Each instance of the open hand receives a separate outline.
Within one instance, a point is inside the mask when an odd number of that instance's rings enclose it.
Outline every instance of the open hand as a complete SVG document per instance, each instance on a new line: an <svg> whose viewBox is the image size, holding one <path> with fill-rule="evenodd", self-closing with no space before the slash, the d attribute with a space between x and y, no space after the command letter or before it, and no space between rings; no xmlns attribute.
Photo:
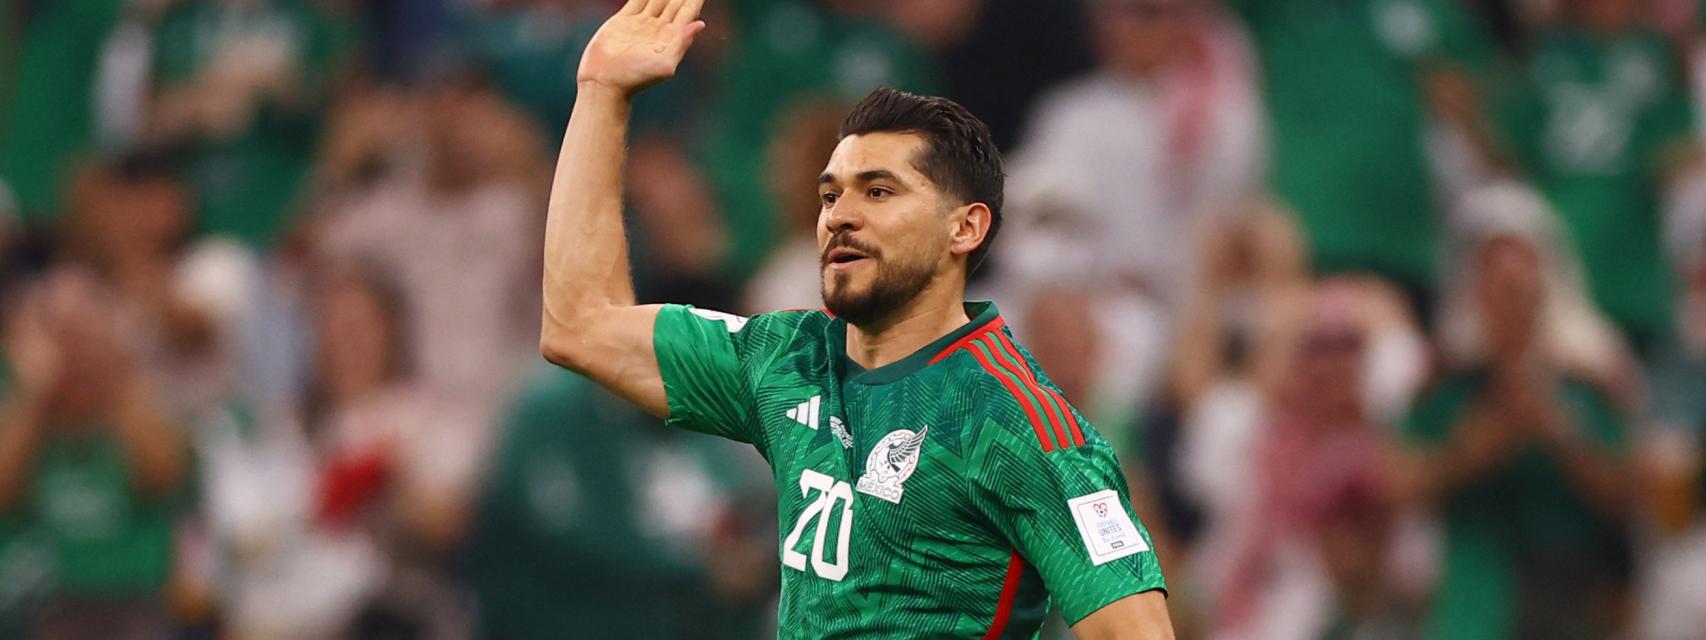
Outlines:
<svg viewBox="0 0 1706 640"><path fill-rule="evenodd" d="M602 26L589 43L580 63L577 78L580 83L593 83L615 90L625 96L630 96L647 87L674 76L678 66L694 38L706 25L698 19L703 0L629 0L625 6Z"/></svg>

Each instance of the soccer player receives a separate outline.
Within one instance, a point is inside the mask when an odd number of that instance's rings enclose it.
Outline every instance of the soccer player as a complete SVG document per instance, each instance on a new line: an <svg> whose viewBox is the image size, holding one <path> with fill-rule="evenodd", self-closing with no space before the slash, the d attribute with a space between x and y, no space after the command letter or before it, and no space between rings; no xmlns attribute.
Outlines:
<svg viewBox="0 0 1706 640"><path fill-rule="evenodd" d="M879 89L854 108L820 182L823 311L788 311L747 318L676 305L635 306L621 220L624 147L631 99L639 90L670 77L703 24L697 19L703 0L630 0L591 40L580 64L578 93L558 162L547 221L542 351L548 360L583 374L679 427L750 443L771 463L779 492L782 579L779 634L788 638L1026 638L1035 636L1052 598L1079 638L1170 638L1164 581L1147 533L1132 512L1127 488L1111 449L1015 342L992 303L963 301L966 275L984 258L999 227L1004 185L1001 160L983 123L951 101Z"/></svg>

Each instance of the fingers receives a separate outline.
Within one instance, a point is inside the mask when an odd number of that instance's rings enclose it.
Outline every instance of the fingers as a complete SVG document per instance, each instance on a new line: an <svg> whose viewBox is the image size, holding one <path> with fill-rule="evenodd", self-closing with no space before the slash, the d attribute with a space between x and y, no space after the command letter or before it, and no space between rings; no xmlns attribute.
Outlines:
<svg viewBox="0 0 1706 640"><path fill-rule="evenodd" d="M640 13L643 15L654 17L660 17L670 0L646 0L645 8Z"/></svg>
<svg viewBox="0 0 1706 640"><path fill-rule="evenodd" d="M628 0L624 6L618 11L617 15L632 15L639 14L646 6L648 0Z"/></svg>
<svg viewBox="0 0 1706 640"><path fill-rule="evenodd" d="M706 28L706 23L702 21L695 21L688 24L683 32L684 34L680 41L679 50L684 53L693 43L697 35Z"/></svg>
<svg viewBox="0 0 1706 640"><path fill-rule="evenodd" d="M681 0L680 5L677 12L671 16L665 18L671 22L678 24L689 24L698 21L704 0Z"/></svg>
<svg viewBox="0 0 1706 640"><path fill-rule="evenodd" d="M669 0L659 16L664 21L674 23L676 17L680 12L685 0Z"/></svg>

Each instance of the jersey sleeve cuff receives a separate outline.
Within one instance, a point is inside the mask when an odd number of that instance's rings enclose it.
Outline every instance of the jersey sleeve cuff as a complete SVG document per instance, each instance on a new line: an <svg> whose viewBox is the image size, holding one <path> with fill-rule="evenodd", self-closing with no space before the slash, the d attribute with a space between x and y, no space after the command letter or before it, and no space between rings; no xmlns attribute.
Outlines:
<svg viewBox="0 0 1706 640"><path fill-rule="evenodd" d="M1128 597L1152 591L1160 591L1164 598L1168 597L1168 591L1163 578L1134 585L1127 589L1113 591L1108 593L1108 597L1092 600L1092 605L1080 611L1070 611L1063 606L1061 612L1063 618L1069 627L1074 625L1103 608Z"/></svg>

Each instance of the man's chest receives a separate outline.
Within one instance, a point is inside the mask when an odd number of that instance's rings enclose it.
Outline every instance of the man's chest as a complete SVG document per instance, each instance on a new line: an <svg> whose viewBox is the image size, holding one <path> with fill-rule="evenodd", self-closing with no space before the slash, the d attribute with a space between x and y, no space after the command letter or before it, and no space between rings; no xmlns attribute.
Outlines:
<svg viewBox="0 0 1706 640"><path fill-rule="evenodd" d="M902 383L872 386L830 383L795 386L783 392L761 394L759 400L778 492L783 568L838 582L855 577L859 583L898 571L927 571L946 554L982 539L969 500L961 438L968 415L946 390L926 384Z"/></svg>

